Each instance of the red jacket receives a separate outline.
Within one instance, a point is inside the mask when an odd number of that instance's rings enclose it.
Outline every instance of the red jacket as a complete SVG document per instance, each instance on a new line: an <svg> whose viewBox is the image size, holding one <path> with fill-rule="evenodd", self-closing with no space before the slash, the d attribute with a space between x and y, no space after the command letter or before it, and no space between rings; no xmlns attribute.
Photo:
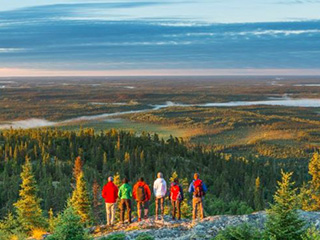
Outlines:
<svg viewBox="0 0 320 240"><path fill-rule="evenodd" d="M118 195L118 189L116 185L113 182L109 182L105 185L104 186L102 192L102 196L105 200L106 203L115 203L117 201Z"/></svg>
<svg viewBox="0 0 320 240"><path fill-rule="evenodd" d="M144 182L140 182L140 181L136 183L133 188L133 196L135 200L136 198L136 196L137 190L139 186L143 186L145 191L145 201L149 201L151 198L151 192L149 186Z"/></svg>

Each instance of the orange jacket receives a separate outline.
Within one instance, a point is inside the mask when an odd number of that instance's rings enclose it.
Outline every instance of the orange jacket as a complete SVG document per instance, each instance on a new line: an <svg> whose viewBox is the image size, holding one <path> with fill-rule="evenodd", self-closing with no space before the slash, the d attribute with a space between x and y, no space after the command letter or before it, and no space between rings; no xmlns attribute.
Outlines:
<svg viewBox="0 0 320 240"><path fill-rule="evenodd" d="M143 186L145 190L145 201L149 201L151 198L151 192L149 186L144 182L139 181L134 185L133 190L133 198L136 199L136 196L137 190L139 186Z"/></svg>

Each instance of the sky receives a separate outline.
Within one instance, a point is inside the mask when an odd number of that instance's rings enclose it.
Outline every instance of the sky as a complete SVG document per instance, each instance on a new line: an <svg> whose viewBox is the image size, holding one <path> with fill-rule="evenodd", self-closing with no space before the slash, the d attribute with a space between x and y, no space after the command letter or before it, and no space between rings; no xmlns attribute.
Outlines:
<svg viewBox="0 0 320 240"><path fill-rule="evenodd" d="M129 0L98 1L66 0L0 0L0 76L61 76L92 75L97 76L114 75L261 75L267 74L274 75L320 75L320 0Z"/></svg>

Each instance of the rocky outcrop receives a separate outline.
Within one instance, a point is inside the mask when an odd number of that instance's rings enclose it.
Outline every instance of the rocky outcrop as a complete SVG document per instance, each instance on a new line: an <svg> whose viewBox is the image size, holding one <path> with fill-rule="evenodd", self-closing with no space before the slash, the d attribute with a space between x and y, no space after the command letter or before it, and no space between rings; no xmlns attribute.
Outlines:
<svg viewBox="0 0 320 240"><path fill-rule="evenodd" d="M153 217L148 220L139 223L135 222L126 226L116 226L111 229L106 228L102 225L100 229L95 229L96 235L96 239L101 239L102 237L117 233L125 233L128 240L134 239L142 233L147 233L151 235L156 239L168 240L171 239L179 240L200 239L213 239L220 231L225 229L229 226L234 226L246 223L254 226L260 229L263 229L266 218L266 212L257 212L249 215L243 215L231 216L227 215L208 217L203 220L204 221L194 223L188 220L175 221L171 221L169 216L161 221L154 221ZM300 216L309 226L313 225L318 229L320 229L320 212L307 212L299 211Z"/></svg>

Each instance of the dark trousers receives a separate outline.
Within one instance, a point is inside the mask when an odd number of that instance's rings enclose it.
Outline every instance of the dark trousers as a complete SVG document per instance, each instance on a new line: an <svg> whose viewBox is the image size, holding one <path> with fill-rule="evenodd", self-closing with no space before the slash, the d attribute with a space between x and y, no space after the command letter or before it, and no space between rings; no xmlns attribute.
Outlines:
<svg viewBox="0 0 320 240"><path fill-rule="evenodd" d="M155 206L156 216L158 216L159 210L160 208L161 210L161 214L163 217L164 213L164 197L160 197L162 198L156 198L155 201Z"/></svg>
<svg viewBox="0 0 320 240"><path fill-rule="evenodd" d="M125 211L127 211L127 214L128 222L131 223L131 200L129 199L121 199L120 204L120 222L123 223L124 223L124 219Z"/></svg>
<svg viewBox="0 0 320 240"><path fill-rule="evenodd" d="M177 216L178 221L179 220L181 219L181 201L179 200L171 200L172 208L172 217L174 220Z"/></svg>

